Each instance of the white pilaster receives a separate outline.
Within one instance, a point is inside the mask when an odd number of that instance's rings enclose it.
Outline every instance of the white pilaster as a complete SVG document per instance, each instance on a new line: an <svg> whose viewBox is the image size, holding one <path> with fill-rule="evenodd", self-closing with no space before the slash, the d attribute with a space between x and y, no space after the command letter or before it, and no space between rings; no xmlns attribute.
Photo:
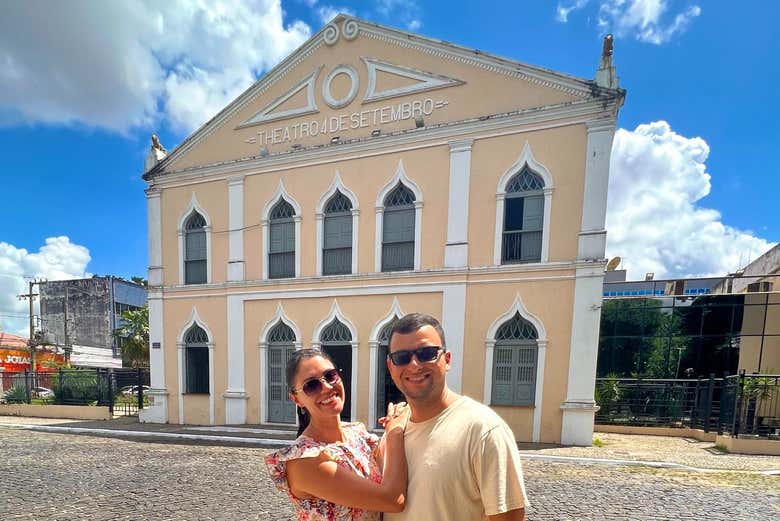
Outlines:
<svg viewBox="0 0 780 521"><path fill-rule="evenodd" d="M378 365L380 362L378 359L378 351L379 343L375 340L369 340L369 394L368 398L369 408L368 421L367 428L373 428L376 424L376 414L377 384Z"/></svg>
<svg viewBox="0 0 780 521"><path fill-rule="evenodd" d="M148 282L151 287L162 286L163 282L162 252L161 207L161 193L157 190L150 189L146 192L147 198L147 213L148 229L149 251Z"/></svg>
<svg viewBox="0 0 780 521"><path fill-rule="evenodd" d="M246 403L248 396L245 389L244 323L243 302L240 297L228 296L227 303L227 321L228 331L227 364L228 387L224 394L225 404L225 423L230 424L246 424Z"/></svg>
<svg viewBox="0 0 780 521"><path fill-rule="evenodd" d="M605 227L610 159L616 121L610 118L587 122L588 137L587 141L581 230L579 236L578 259L604 259L606 242L606 232Z"/></svg>
<svg viewBox="0 0 780 521"><path fill-rule="evenodd" d="M603 276L604 263L594 263L591 267L576 269L572 326L566 400L561 407L563 411L563 421L561 437L561 444L590 446L592 442L594 416L598 408L594 399L594 394L602 296Z"/></svg>
<svg viewBox="0 0 780 521"><path fill-rule="evenodd" d="M244 280L244 264L243 241L244 213L244 176L237 176L229 179L228 184L229 222L229 254L227 271L228 281L239 281Z"/></svg>
<svg viewBox="0 0 780 521"><path fill-rule="evenodd" d="M471 152L473 140L450 141L450 166L449 191L447 241L445 248L445 267L465 267L468 262L468 222Z"/></svg>
<svg viewBox="0 0 780 521"><path fill-rule="evenodd" d="M442 325L446 335L447 350L452 352L450 368L446 379L448 387L456 392L461 392L462 384L465 327L466 317L466 284L459 284L443 288L443 294Z"/></svg>
<svg viewBox="0 0 780 521"><path fill-rule="evenodd" d="M163 329L163 307L162 292L150 290L147 299L149 311L150 371L150 388L148 392L151 405L147 408L139 411L139 421L143 423L168 423L168 409L167 405L168 395L165 380L165 368L164 359L165 347L163 343L164 334Z"/></svg>

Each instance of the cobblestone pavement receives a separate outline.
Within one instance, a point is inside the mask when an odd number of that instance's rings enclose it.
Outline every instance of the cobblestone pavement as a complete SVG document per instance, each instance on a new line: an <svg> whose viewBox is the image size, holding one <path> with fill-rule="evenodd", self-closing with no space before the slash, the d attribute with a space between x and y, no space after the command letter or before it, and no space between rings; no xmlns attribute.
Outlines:
<svg viewBox="0 0 780 521"><path fill-rule="evenodd" d="M699 468L749 471L780 470L780 456L770 456L730 454L718 450L713 442L699 441L691 438L660 436L632 435L595 432L594 439L598 438L603 446L539 448L526 451L531 454L629 460L640 461L662 461Z"/></svg>
<svg viewBox="0 0 780 521"><path fill-rule="evenodd" d="M291 509L286 498L274 489L262 463L263 449L145 443L98 437L46 433L0 428L0 460L2 464L0 495L0 519L67 520L143 519L148 520L291 520ZM780 478L736 473L691 473L667 470L541 461L525 462L527 490L532 505L528 513L528 520L613 520L706 519L710 521L770 519L780 517Z"/></svg>

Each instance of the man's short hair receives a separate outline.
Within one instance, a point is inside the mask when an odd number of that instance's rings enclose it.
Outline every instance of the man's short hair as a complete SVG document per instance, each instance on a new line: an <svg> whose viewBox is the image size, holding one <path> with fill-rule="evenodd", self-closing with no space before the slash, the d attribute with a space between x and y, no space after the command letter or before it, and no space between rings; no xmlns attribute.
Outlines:
<svg viewBox="0 0 780 521"><path fill-rule="evenodd" d="M441 340L441 346L446 352L446 343L444 331L440 322L434 317L430 315L422 313L409 313L395 322L391 330L388 340L388 349L394 333L405 334L413 333L425 326L430 326L434 328L438 334Z"/></svg>

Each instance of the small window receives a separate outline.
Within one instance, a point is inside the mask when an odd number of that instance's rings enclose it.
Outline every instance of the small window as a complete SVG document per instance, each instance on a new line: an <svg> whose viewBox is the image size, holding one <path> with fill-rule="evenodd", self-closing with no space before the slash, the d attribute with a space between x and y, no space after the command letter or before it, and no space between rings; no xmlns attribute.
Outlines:
<svg viewBox="0 0 780 521"><path fill-rule="evenodd" d="M185 275L184 280L185 284L203 284L207 282L207 244L205 228L206 222L203 216L196 212L193 212L186 222L184 228L185 255L184 264Z"/></svg>
<svg viewBox="0 0 780 521"><path fill-rule="evenodd" d="M516 313L513 318L501 325L495 336L495 343L493 357L493 377L491 397L491 403L495 405L534 405L538 349L537 332L533 325Z"/></svg>
<svg viewBox="0 0 780 521"><path fill-rule="evenodd" d="M187 332L185 336L185 393L191 394L198 393L209 393L209 370L208 337L205 331L197 325L193 325Z"/></svg>
<svg viewBox="0 0 780 521"><path fill-rule="evenodd" d="M400 182L386 197L384 203L382 249L382 271L397 271L414 269L415 228L415 197L412 191Z"/></svg>
<svg viewBox="0 0 780 521"><path fill-rule="evenodd" d="M338 190L328 201L325 205L323 231L322 271L324 275L348 274L352 272L352 205L349 199Z"/></svg>
<svg viewBox="0 0 780 521"><path fill-rule="evenodd" d="M295 213L292 205L283 199L280 199L270 212L268 270L269 278L289 278L295 276L295 228L294 217Z"/></svg>
<svg viewBox="0 0 780 521"><path fill-rule="evenodd" d="M504 224L502 244L502 263L541 262L543 220L544 216L544 183L540 176L525 169L512 178L507 185L504 206Z"/></svg>

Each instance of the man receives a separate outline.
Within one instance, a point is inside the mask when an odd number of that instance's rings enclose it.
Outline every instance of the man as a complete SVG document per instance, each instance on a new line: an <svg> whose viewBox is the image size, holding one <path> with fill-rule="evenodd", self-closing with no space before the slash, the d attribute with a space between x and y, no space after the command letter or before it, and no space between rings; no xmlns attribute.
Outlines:
<svg viewBox="0 0 780 521"><path fill-rule="evenodd" d="M513 434L506 423L491 409L465 396L461 396L447 388L445 376L450 366L451 352L446 351L444 332L438 320L429 315L414 313L399 319L391 330L387 366L394 382L405 396L412 412L404 436L408 470L408 484L405 510L401 513L385 515L384 519L391 521L413 520L462 521L478 520L503 521L524 521L527 502L519 456Z"/></svg>

